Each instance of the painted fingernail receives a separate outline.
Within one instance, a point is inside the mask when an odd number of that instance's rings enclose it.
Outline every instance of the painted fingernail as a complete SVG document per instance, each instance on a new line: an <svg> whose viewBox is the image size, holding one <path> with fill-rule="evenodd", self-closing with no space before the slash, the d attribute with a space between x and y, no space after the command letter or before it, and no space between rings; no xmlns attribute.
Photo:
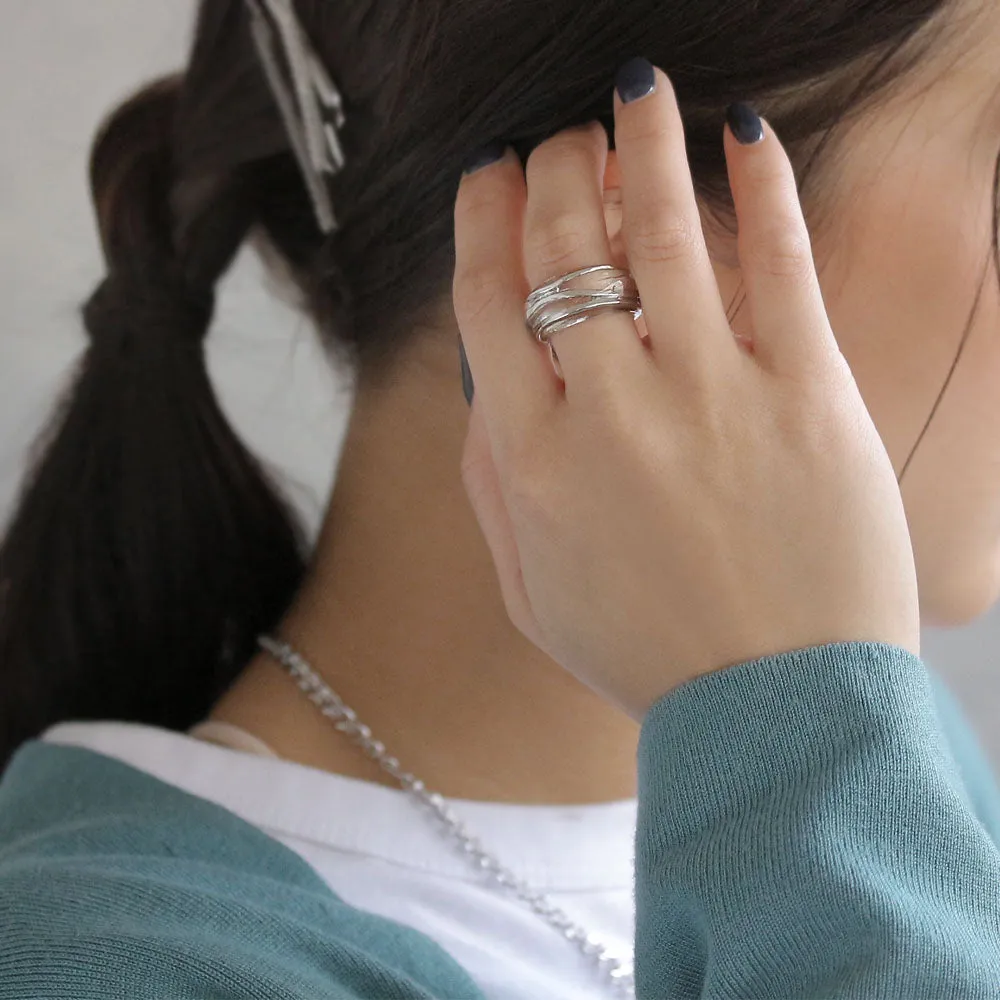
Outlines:
<svg viewBox="0 0 1000 1000"><path fill-rule="evenodd" d="M735 137L741 144L748 145L757 143L764 138L764 133L761 119L749 104L742 102L737 102L732 104L727 108L726 119Z"/></svg>
<svg viewBox="0 0 1000 1000"><path fill-rule="evenodd" d="M471 407L473 401L474 391L474 382L461 336L459 336L459 348L461 367L463 390L468 403Z"/></svg>
<svg viewBox="0 0 1000 1000"><path fill-rule="evenodd" d="M463 166L463 174L467 175L498 161L502 158L506 149L506 143L500 140L494 140L472 154Z"/></svg>
<svg viewBox="0 0 1000 1000"><path fill-rule="evenodd" d="M649 94L654 90L656 80L654 68L650 61L642 57L634 57L626 62L619 68L616 78L616 87L620 100L624 103L632 102Z"/></svg>

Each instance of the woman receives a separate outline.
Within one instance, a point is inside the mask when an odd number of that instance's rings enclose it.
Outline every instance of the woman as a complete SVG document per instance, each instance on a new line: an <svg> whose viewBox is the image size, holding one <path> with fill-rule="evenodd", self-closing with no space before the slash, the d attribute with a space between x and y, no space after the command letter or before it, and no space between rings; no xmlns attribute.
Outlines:
<svg viewBox="0 0 1000 1000"><path fill-rule="evenodd" d="M997 201L1000 14L981 0L681 5L650 2L405 4L204 0L185 76L147 89L115 114L95 145L91 177L110 274L84 309L92 343L3 545L1 639L5 770L0 801L0 996L577 997L632 993L646 997L995 996L1000 982L1000 799L979 748L951 697L919 660L919 620L961 623L998 597L996 330L1000 307ZM216 282L250 234L297 285L328 339L358 370L358 395L325 524L307 571L298 530L214 402L201 355ZM550 280L605 266L574 278L581 329L563 328ZM457 333L468 400L458 398Z"/></svg>

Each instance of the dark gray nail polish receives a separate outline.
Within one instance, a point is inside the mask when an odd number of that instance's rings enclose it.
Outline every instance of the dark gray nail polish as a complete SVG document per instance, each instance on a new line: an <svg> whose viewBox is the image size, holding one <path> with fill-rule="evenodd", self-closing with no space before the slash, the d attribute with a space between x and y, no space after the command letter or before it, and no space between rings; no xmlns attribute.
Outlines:
<svg viewBox="0 0 1000 1000"><path fill-rule="evenodd" d="M473 401L474 391L474 382L461 336L459 336L459 348L461 367L463 390L468 403L471 407Z"/></svg>
<svg viewBox="0 0 1000 1000"><path fill-rule="evenodd" d="M472 154L463 166L463 174L470 174L501 159L506 149L506 143L500 140L494 140Z"/></svg>
<svg viewBox="0 0 1000 1000"><path fill-rule="evenodd" d="M729 126L737 140L744 145L755 144L764 138L763 126L759 116L750 105L742 102L737 102L730 105L727 109L726 116Z"/></svg>
<svg viewBox="0 0 1000 1000"><path fill-rule="evenodd" d="M616 89L620 98L623 103L628 103L648 95L654 90L656 80L654 68L650 61L642 57L634 57L626 62L619 68L616 78Z"/></svg>

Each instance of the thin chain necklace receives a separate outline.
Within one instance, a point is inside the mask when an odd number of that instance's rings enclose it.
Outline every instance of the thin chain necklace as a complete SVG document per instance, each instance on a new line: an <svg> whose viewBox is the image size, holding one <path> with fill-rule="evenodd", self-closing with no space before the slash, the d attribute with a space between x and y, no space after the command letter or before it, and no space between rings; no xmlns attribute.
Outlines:
<svg viewBox="0 0 1000 1000"><path fill-rule="evenodd" d="M402 788L435 814L443 825L445 834L456 841L473 866L481 870L492 884L513 893L578 949L596 966L597 973L611 987L612 995L623 998L635 998L634 979L631 965L611 955L597 937L572 920L541 893L516 876L483 847L440 794L428 791L422 781L402 769L398 760L387 754L384 744L373 737L371 731L289 644L269 636L259 636L258 644L289 672L298 685L334 724L400 784Z"/></svg>

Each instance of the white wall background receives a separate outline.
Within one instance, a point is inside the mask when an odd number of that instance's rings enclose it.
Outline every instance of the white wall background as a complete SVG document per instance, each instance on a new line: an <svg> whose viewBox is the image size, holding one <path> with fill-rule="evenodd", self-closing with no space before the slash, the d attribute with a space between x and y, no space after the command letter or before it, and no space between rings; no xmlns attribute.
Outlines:
<svg viewBox="0 0 1000 1000"><path fill-rule="evenodd" d="M4 29L0 37L0 302L0 521L10 508L27 446L85 342L76 309L103 275L86 182L86 156L94 130L106 112L141 81L178 67L184 57L194 0L3 0ZM350 387L343 374L332 372L307 323L264 291L257 262L246 254L223 285L218 318L209 342L210 366L227 412L256 449L285 473L309 522L316 525L328 493L350 403ZM962 700L1000 771L1000 608L971 627L947 631L925 630L924 658L947 677Z"/></svg>

